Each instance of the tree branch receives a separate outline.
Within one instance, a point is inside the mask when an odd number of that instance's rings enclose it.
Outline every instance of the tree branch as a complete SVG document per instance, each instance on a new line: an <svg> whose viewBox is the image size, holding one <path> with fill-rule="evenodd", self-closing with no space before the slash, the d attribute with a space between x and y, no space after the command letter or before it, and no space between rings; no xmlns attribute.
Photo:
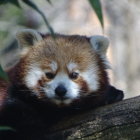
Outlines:
<svg viewBox="0 0 140 140"><path fill-rule="evenodd" d="M61 140L74 140L78 139L87 140L93 140L97 139L102 140L117 140L121 138L122 139L133 140L140 139L140 96L137 97L129 99L113 104L98 108L94 110L90 110L82 113L66 117L61 121L57 123L54 127L50 128L50 132L48 136L48 140L60 139Z"/></svg>

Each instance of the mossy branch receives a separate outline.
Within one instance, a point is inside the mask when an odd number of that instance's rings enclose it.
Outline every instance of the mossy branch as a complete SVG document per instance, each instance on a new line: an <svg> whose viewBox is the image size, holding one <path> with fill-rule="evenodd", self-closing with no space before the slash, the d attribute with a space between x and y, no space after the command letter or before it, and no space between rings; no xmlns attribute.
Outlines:
<svg viewBox="0 0 140 140"><path fill-rule="evenodd" d="M84 140L118 140L122 139L133 140L140 139L140 96L133 98L129 99L113 104L98 108L99 109L91 110L87 111L76 115L67 117L63 119L59 123L55 124L55 127L50 128L50 132L48 136L48 140L56 139L67 140L77 140L75 139Z"/></svg>

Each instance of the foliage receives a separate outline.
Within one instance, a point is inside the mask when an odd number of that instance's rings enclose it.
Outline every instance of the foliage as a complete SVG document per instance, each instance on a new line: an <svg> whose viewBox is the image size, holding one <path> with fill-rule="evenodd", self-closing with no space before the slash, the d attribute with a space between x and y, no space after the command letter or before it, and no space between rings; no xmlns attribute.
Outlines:
<svg viewBox="0 0 140 140"><path fill-rule="evenodd" d="M22 0L23 3L24 1L24 3L32 8L40 14L44 20L51 34L54 35L54 32L47 19L44 14L33 1L29 0ZM16 6L20 8L20 4L19 4L18 0L2 0L4 1L0 2L0 4L10 3L15 5ZM46 0L49 2L50 4L50 0Z"/></svg>
<svg viewBox="0 0 140 140"><path fill-rule="evenodd" d="M0 126L0 131L5 131L9 130L12 131L16 131L14 129L8 126Z"/></svg>
<svg viewBox="0 0 140 140"><path fill-rule="evenodd" d="M7 74L3 71L1 65L0 68L0 78L5 79L3 80L8 80L8 78Z"/></svg>
<svg viewBox="0 0 140 140"><path fill-rule="evenodd" d="M38 5L34 5L36 4L30 0L23 0L23 2L27 4L29 6L35 10L41 15L45 22L48 28L52 35L54 35L54 32L52 28L49 23L44 14L37 6ZM50 1L49 0L49 2L50 2Z"/></svg>
<svg viewBox="0 0 140 140"><path fill-rule="evenodd" d="M54 35L54 32L47 19L44 14L33 1L29 0L22 0L23 2L32 8L41 15L45 22L48 28L52 35ZM100 0L89 0L89 1L97 16L102 26L103 27L104 27L103 18L101 5ZM13 4L18 7L20 8L20 4L19 4L18 0L4 0L0 2L0 6L2 4L9 3ZM50 4L52 4L51 1L52 0L45 0Z"/></svg>
<svg viewBox="0 0 140 140"><path fill-rule="evenodd" d="M104 24L103 19L102 9L101 5L100 0L89 0L89 1L97 16L100 22L102 27L104 28Z"/></svg>
<svg viewBox="0 0 140 140"><path fill-rule="evenodd" d="M0 1L0 4L4 4L9 3L16 5L18 7L20 7L18 0L2 0L4 1Z"/></svg>

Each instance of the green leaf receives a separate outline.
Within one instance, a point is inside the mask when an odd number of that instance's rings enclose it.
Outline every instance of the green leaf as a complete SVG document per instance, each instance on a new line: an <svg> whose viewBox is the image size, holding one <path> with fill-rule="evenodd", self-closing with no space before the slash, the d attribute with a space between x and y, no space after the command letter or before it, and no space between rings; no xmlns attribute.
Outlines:
<svg viewBox="0 0 140 140"><path fill-rule="evenodd" d="M10 3L15 5L16 6L20 8L20 6L18 0L9 0Z"/></svg>
<svg viewBox="0 0 140 140"><path fill-rule="evenodd" d="M51 0L47 0L48 3L51 4L52 4Z"/></svg>
<svg viewBox="0 0 140 140"><path fill-rule="evenodd" d="M2 4L10 3L18 7L20 7L18 0L4 0L0 2L0 6Z"/></svg>
<svg viewBox="0 0 140 140"><path fill-rule="evenodd" d="M37 5L30 0L23 0L23 2L27 4L27 5L31 7L35 10L41 15L45 22L49 30L53 37L54 35L55 37L54 32L52 28L49 23L44 14L37 6Z"/></svg>
<svg viewBox="0 0 140 140"><path fill-rule="evenodd" d="M104 24L103 19L102 9L101 5L100 0L89 0L89 1L97 16L101 24L102 28L104 28Z"/></svg>
<svg viewBox="0 0 140 140"><path fill-rule="evenodd" d="M6 130L16 131L14 129L8 126L0 126L0 131L8 131Z"/></svg>
<svg viewBox="0 0 140 140"><path fill-rule="evenodd" d="M0 78L4 79L4 80L8 81L8 76L7 75L3 70L1 66L0 67Z"/></svg>
<svg viewBox="0 0 140 140"><path fill-rule="evenodd" d="M0 5L8 3L8 0L2 0L4 1L0 1Z"/></svg>

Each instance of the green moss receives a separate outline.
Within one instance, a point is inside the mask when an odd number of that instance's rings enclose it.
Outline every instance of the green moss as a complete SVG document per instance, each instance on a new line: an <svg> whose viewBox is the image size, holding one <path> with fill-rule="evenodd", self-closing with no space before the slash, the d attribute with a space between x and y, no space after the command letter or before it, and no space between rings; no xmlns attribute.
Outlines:
<svg viewBox="0 0 140 140"><path fill-rule="evenodd" d="M140 138L140 124L138 123L134 124L132 124L128 125L118 126L107 129L89 136L85 136L85 137L80 139L85 140L139 140Z"/></svg>

